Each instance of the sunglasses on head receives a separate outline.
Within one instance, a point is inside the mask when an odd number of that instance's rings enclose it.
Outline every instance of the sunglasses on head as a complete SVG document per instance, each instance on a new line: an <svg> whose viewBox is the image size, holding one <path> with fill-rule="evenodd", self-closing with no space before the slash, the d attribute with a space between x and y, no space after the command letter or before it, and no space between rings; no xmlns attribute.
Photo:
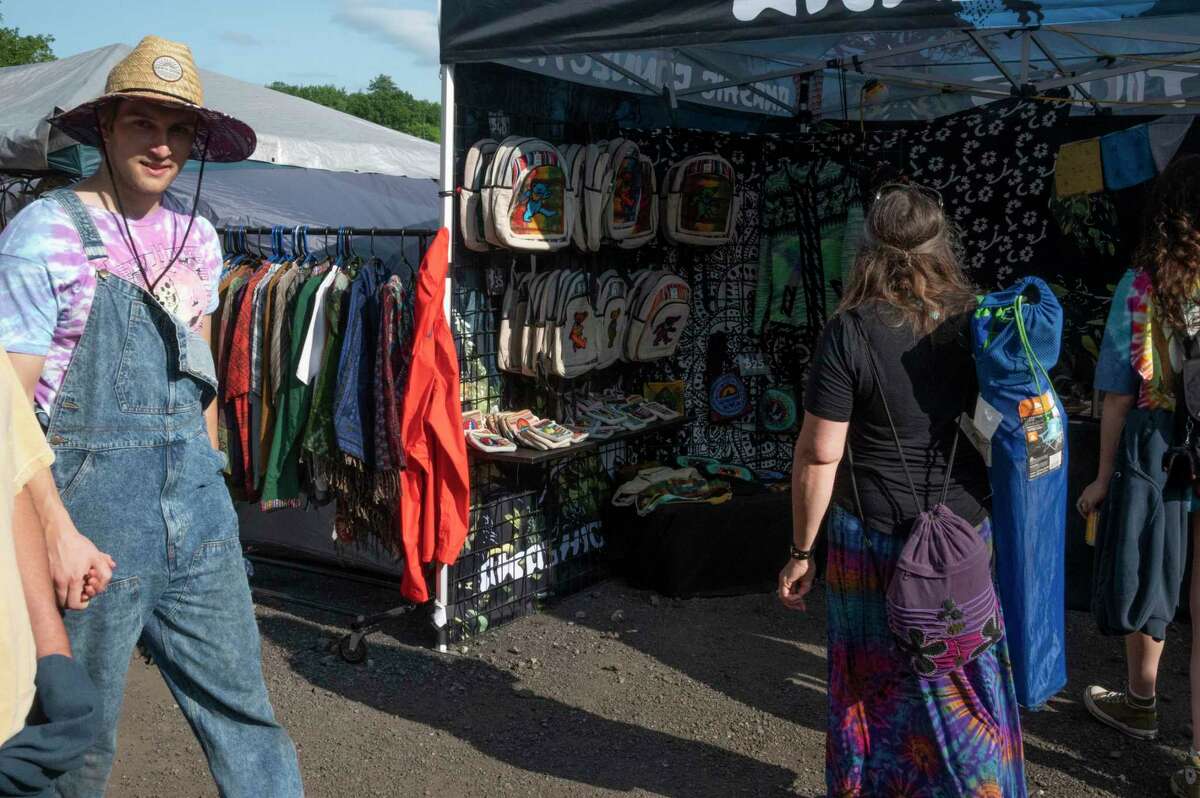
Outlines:
<svg viewBox="0 0 1200 798"><path fill-rule="evenodd" d="M944 207L943 200L941 193L935 189L918 183L890 182L880 187L875 194L875 200L877 201L887 194L899 190L906 190L915 191L930 199L936 203L940 209Z"/></svg>

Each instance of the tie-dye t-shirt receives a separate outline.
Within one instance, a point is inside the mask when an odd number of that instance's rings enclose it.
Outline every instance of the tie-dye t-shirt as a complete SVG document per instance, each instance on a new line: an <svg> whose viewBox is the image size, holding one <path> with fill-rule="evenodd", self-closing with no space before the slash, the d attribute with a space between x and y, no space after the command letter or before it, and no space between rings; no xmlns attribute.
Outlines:
<svg viewBox="0 0 1200 798"><path fill-rule="evenodd" d="M11 353L41 355L47 358L35 393L36 407L48 412L63 381L74 348L82 335L95 291L95 269L103 268L144 288L145 282L129 246L120 217L103 209L87 206L110 256L105 260L87 261L80 238L65 210L57 201L43 197L22 210L0 234L0 343ZM154 292L161 304L197 331L204 316L216 310L222 258L219 240L210 222L197 216L181 254ZM189 213L165 197L163 206L141 220L129 220L129 230L151 282L157 279L178 249L188 225Z"/></svg>

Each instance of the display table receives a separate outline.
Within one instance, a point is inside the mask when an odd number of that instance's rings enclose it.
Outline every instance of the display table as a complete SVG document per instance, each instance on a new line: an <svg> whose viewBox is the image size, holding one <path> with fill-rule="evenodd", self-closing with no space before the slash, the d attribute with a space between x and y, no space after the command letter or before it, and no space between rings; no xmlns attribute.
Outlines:
<svg viewBox="0 0 1200 798"><path fill-rule="evenodd" d="M636 585L673 597L728 595L770 590L786 560L791 536L791 493L785 492L736 497L721 505L679 503L661 506L646 517L639 517L632 508L610 508L605 528L618 571Z"/></svg>

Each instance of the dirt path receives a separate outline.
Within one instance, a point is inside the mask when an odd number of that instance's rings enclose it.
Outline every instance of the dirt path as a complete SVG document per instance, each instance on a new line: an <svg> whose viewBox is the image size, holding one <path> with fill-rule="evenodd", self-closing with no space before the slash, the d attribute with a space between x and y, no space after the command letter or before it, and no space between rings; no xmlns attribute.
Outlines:
<svg viewBox="0 0 1200 798"><path fill-rule="evenodd" d="M277 711L297 742L309 796L583 796L648 795L678 798L717 796L824 795L824 607L818 597L807 616L788 614L767 595L674 602L609 582L555 605L549 611L499 628L446 656L419 646L423 628L414 620L371 638L369 667L347 666L326 650L337 631L329 616L277 606L259 606L265 669ZM1187 628L1173 630L1163 668L1160 743L1136 744L1090 721L1076 697L1089 681L1117 684L1122 668L1118 643L1095 635L1088 617L1070 616L1072 682L1048 711L1024 716L1031 796L1154 796L1166 794L1166 779L1187 745ZM109 794L126 798L215 796L198 747L154 668L137 661L131 666L119 755ZM291 590L320 589L326 598L349 605L364 599L329 585L289 583ZM389 597L376 595L367 607L385 606Z"/></svg>

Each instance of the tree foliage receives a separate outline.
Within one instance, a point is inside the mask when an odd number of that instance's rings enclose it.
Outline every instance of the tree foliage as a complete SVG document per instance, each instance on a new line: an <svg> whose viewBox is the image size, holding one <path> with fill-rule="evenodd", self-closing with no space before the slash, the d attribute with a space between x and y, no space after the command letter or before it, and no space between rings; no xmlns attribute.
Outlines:
<svg viewBox="0 0 1200 798"><path fill-rule="evenodd" d="M301 86L278 82L270 83L269 88L318 103L395 130L432 141L440 141L440 103L415 99L409 92L399 89L391 77L381 74L371 81L366 91L349 92L332 84Z"/></svg>
<svg viewBox="0 0 1200 798"><path fill-rule="evenodd" d="M46 34L22 35L17 27L4 27L0 25L0 67L4 67L51 61L56 60L51 47L55 37ZM0 24L4 20L0 13Z"/></svg>

